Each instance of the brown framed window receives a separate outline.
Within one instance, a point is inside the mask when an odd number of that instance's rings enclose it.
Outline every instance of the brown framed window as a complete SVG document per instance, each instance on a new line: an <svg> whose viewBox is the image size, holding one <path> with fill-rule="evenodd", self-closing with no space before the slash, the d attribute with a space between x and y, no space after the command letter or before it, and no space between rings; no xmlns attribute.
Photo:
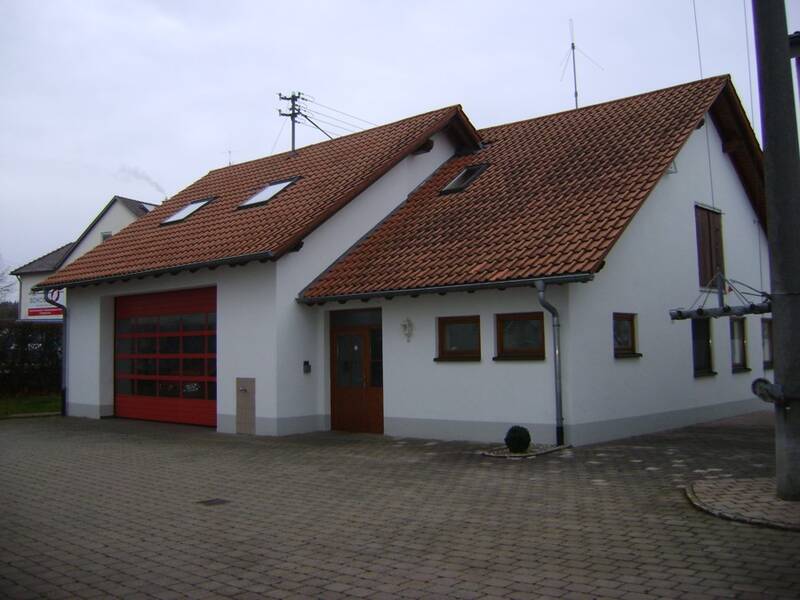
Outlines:
<svg viewBox="0 0 800 600"><path fill-rule="evenodd" d="M695 377L709 376L717 374L713 371L712 348L711 323L710 319L692 319L692 337L693 355L694 373Z"/></svg>
<svg viewBox="0 0 800 600"><path fill-rule="evenodd" d="M480 318L477 314L472 316L438 317L438 355L435 360L440 361L479 361L481 356L480 347Z"/></svg>
<svg viewBox="0 0 800 600"><path fill-rule="evenodd" d="M641 357L637 350L636 339L636 314L630 313L613 313L613 339L614 357L618 358Z"/></svg>
<svg viewBox="0 0 800 600"><path fill-rule="evenodd" d="M724 275L724 261L721 222L721 213L695 205L695 211L697 246L699 281L700 287L708 288L715 287L714 279L718 271Z"/></svg>
<svg viewBox="0 0 800 600"><path fill-rule="evenodd" d="M493 360L545 360L545 348L543 318L543 312L532 312L528 313L496 314L496 348L497 354Z"/></svg>
<svg viewBox="0 0 800 600"><path fill-rule="evenodd" d="M763 361L763 369L773 369L773 358L774 354L773 343L773 329L772 324L773 322L771 318L764 318L761 322Z"/></svg>
<svg viewBox="0 0 800 600"><path fill-rule="evenodd" d="M746 318L741 318L731 317L730 322L731 355L732 367L732 372L738 372L749 371L748 367L747 358L746 325Z"/></svg>

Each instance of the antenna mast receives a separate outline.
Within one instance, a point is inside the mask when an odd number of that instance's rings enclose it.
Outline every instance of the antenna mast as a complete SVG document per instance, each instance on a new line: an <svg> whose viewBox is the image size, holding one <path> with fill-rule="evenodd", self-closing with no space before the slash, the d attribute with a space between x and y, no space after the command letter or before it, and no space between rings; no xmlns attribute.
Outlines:
<svg viewBox="0 0 800 600"><path fill-rule="evenodd" d="M575 109L579 108L577 77L577 53L580 53L588 60L601 70L604 70L602 66L585 53L581 48L577 46L575 39L573 19L569 19L570 39L570 47L563 59L561 64L562 68L560 81L563 81L568 66L571 58L572 66Z"/></svg>
<svg viewBox="0 0 800 600"><path fill-rule="evenodd" d="M295 142L296 138L295 133L297 118L301 113L297 103L300 100L304 99L302 92L293 92L288 96L279 93L278 96L280 100L291 102L289 112L278 111L280 116L289 117L291 121L291 150L294 154L296 144Z"/></svg>
<svg viewBox="0 0 800 600"><path fill-rule="evenodd" d="M575 54L576 48L575 41L573 20L569 18L569 24L571 43L571 55L573 75L574 96L575 104L575 108L578 109L578 94L577 83L576 62L576 58Z"/></svg>

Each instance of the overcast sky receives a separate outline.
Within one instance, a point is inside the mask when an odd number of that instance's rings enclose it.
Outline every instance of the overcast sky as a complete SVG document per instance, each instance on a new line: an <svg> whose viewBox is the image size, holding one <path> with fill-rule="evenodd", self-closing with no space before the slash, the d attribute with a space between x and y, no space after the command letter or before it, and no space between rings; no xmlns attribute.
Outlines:
<svg viewBox="0 0 800 600"><path fill-rule="evenodd" d="M277 113L279 92L301 91L317 100L313 105L331 133L343 133L344 123L367 125L329 109L333 108L374 123L388 122L458 102L478 128L570 109L573 105L571 70L561 79L570 40L569 20L573 18L577 47L579 100L583 106L700 78L692 0L522 1L351 0L321 1L58 1L0 0L0 254L6 266L17 267L76 238L114 194L157 203L229 160L240 162L289 149L289 128ZM750 0L696 0L703 76L730 73L747 112L754 108L755 130L760 131ZM789 32L800 29L800 0L787 0ZM324 135L309 127L298 127L299 145L323 141ZM749 43L752 78L748 74Z"/></svg>

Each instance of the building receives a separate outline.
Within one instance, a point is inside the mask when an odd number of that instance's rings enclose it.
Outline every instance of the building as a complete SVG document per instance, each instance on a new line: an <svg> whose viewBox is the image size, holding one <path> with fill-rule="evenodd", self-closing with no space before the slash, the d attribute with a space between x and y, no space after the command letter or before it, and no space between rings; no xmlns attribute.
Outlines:
<svg viewBox="0 0 800 600"><path fill-rule="evenodd" d="M729 77L716 77L620 100L476 131L460 107L449 107L291 152L214 170L107 241L40 284L40 289L69 288L68 411L80 417L118 416L210 425L221 431L278 435L333 428L407 436L498 441L511 424L527 425L536 441L554 442L562 418L566 442L580 445L757 409L748 386L769 364L769 321L751 315L740 321L672 322L667 312L707 293L717 266L731 279L768 290L762 157ZM560 320L560 375L555 374L554 314Z"/></svg>
<svg viewBox="0 0 800 600"><path fill-rule="evenodd" d="M66 244L10 272L17 277L19 284L19 308L18 319L23 320L62 320L62 310L46 302L43 292L32 289L60 268L69 264L141 216L153 209L155 205L119 196L114 196L76 241ZM67 294L60 290L58 297L60 302L64 302Z"/></svg>

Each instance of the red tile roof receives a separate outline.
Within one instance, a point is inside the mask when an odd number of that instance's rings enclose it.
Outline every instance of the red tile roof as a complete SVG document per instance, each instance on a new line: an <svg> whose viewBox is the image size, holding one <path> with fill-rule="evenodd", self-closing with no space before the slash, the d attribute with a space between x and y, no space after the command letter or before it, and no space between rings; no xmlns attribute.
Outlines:
<svg viewBox="0 0 800 600"><path fill-rule="evenodd" d="M459 106L441 109L372 129L299 149L295 155L289 152L212 171L102 244L56 273L40 285L45 288L53 288L221 263L237 259L273 259L292 249L309 233L437 131L445 129L467 146L477 147L479 138ZM299 180L264 205L237 210L240 204L271 182L299 176ZM180 223L161 225L162 221L187 204L208 197L216 199Z"/></svg>
<svg viewBox="0 0 800 600"><path fill-rule="evenodd" d="M615 243L688 138L724 90L729 107L723 111L728 118L718 118L719 109L711 110L717 124L724 123L725 135L740 135L753 157L738 157L742 172L750 177L758 205L764 177L750 164L760 164L760 152L728 77L717 77L620 100L525 121L480 130L486 148L470 155L454 157L372 232L308 286L300 296L303 301L376 295L380 292L522 280L596 272ZM463 192L441 195L440 191L467 166L484 163L489 166ZM745 122L737 134L732 124ZM742 112L731 119L732 109Z"/></svg>

